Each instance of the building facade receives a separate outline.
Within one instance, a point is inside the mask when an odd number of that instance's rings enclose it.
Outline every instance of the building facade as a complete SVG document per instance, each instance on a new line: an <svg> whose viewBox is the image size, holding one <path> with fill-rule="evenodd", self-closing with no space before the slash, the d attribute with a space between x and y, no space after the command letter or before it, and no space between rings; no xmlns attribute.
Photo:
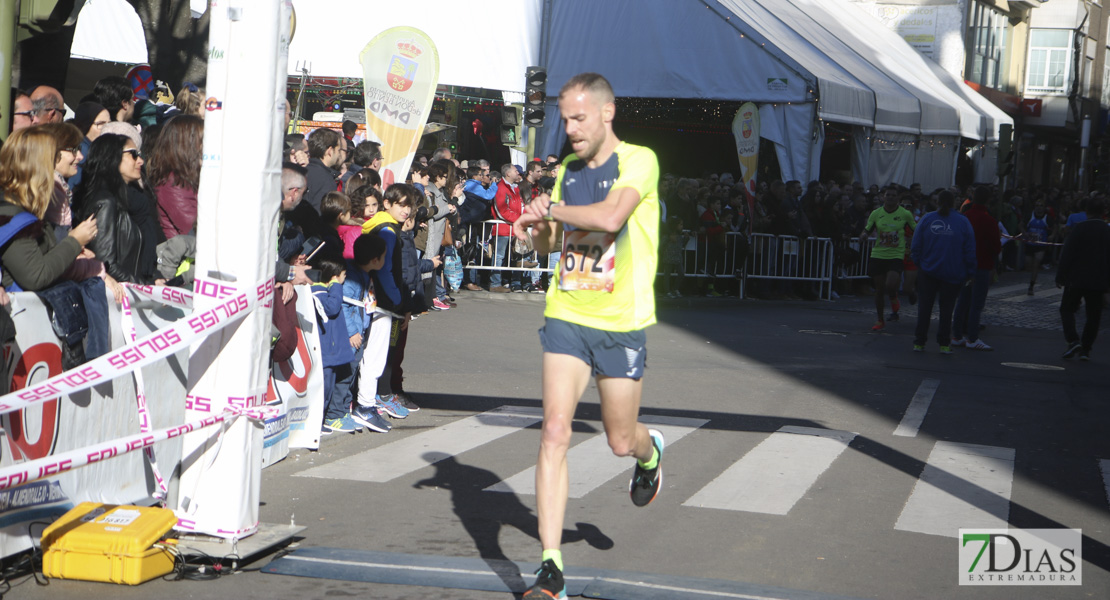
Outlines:
<svg viewBox="0 0 1110 600"><path fill-rule="evenodd" d="M1052 185L1071 189L1110 184L1110 144L1104 142L1110 94L1110 48L1107 44L1110 9L1098 0L854 0L925 55L955 75L1014 118L1012 145L1003 143L999 153L1001 180L1007 186Z"/></svg>

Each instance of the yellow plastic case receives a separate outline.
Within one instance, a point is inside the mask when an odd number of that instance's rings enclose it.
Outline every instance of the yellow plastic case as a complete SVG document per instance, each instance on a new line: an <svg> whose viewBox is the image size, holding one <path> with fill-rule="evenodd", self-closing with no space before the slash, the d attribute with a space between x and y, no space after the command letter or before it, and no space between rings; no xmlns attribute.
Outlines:
<svg viewBox="0 0 1110 600"><path fill-rule="evenodd" d="M172 510L153 507L121 506L90 502L85 502L72 509L47 528L42 534L43 572L46 577L129 584L136 585L171 572L174 565L174 556L165 549L151 547L176 525L177 520Z"/></svg>

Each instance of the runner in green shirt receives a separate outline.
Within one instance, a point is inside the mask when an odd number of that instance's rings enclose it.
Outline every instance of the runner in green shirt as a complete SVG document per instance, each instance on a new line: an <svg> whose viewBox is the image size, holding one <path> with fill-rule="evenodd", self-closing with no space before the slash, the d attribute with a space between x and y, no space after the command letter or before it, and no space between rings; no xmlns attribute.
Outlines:
<svg viewBox="0 0 1110 600"><path fill-rule="evenodd" d="M891 186L883 191L884 204L871 213L860 236L860 244L873 232L878 234L870 255L869 271L872 276L875 289L875 302L877 321L872 327L872 331L879 331L885 328L884 309L886 294L895 299L901 278L906 247L905 230L907 225L911 230L917 226L912 213L898 204L898 193L895 187ZM897 310L894 306L895 300L892 304L892 310Z"/></svg>

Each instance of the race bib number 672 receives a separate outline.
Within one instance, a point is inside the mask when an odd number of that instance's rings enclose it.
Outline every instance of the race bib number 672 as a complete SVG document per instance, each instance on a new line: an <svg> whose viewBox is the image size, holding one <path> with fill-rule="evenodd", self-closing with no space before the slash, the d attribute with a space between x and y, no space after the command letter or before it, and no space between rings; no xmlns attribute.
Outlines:
<svg viewBox="0 0 1110 600"><path fill-rule="evenodd" d="M612 292L614 288L615 270L615 237L612 233L575 230L565 233L561 259L559 289L565 291L591 291Z"/></svg>

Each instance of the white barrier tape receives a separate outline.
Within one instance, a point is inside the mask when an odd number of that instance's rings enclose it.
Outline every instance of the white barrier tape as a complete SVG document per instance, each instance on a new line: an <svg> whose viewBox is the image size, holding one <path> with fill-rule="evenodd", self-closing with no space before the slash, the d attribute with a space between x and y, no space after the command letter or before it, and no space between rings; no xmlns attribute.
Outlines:
<svg viewBox="0 0 1110 600"><path fill-rule="evenodd" d="M64 394L71 394L116 378L168 356L244 317L262 301L270 302L273 294L273 280L268 280L244 291L217 281L196 278L194 293L222 300L219 305L176 322L172 325L154 332L137 341L33 386L12 392L0 398L0 415L29 407Z"/></svg>
<svg viewBox="0 0 1110 600"><path fill-rule="evenodd" d="M140 433L148 433L153 429L146 400L145 385L141 369L137 369L132 372L136 393L137 412L140 429ZM122 303L121 324L126 344L133 344L137 339L137 333L130 304L130 294L125 292ZM157 484L158 488L153 495L156 500L163 501L168 495L168 486L159 470L153 446L144 449L144 454L151 469L151 473ZM130 284L124 284L125 288L131 288Z"/></svg>
<svg viewBox="0 0 1110 600"><path fill-rule="evenodd" d="M172 306L184 309L192 309L193 305L193 294L185 289L173 287L161 286L137 285L124 282L123 286L148 299Z"/></svg>
<svg viewBox="0 0 1110 600"><path fill-rule="evenodd" d="M44 458L19 464L0 470L0 490L16 487L47 477L51 477L86 465L141 449L147 448L158 442L176 437L240 416L263 421L278 412L273 408L243 409L230 408L219 414L210 416L200 420L169 428L148 433L142 433L99 444L54 455Z"/></svg>

